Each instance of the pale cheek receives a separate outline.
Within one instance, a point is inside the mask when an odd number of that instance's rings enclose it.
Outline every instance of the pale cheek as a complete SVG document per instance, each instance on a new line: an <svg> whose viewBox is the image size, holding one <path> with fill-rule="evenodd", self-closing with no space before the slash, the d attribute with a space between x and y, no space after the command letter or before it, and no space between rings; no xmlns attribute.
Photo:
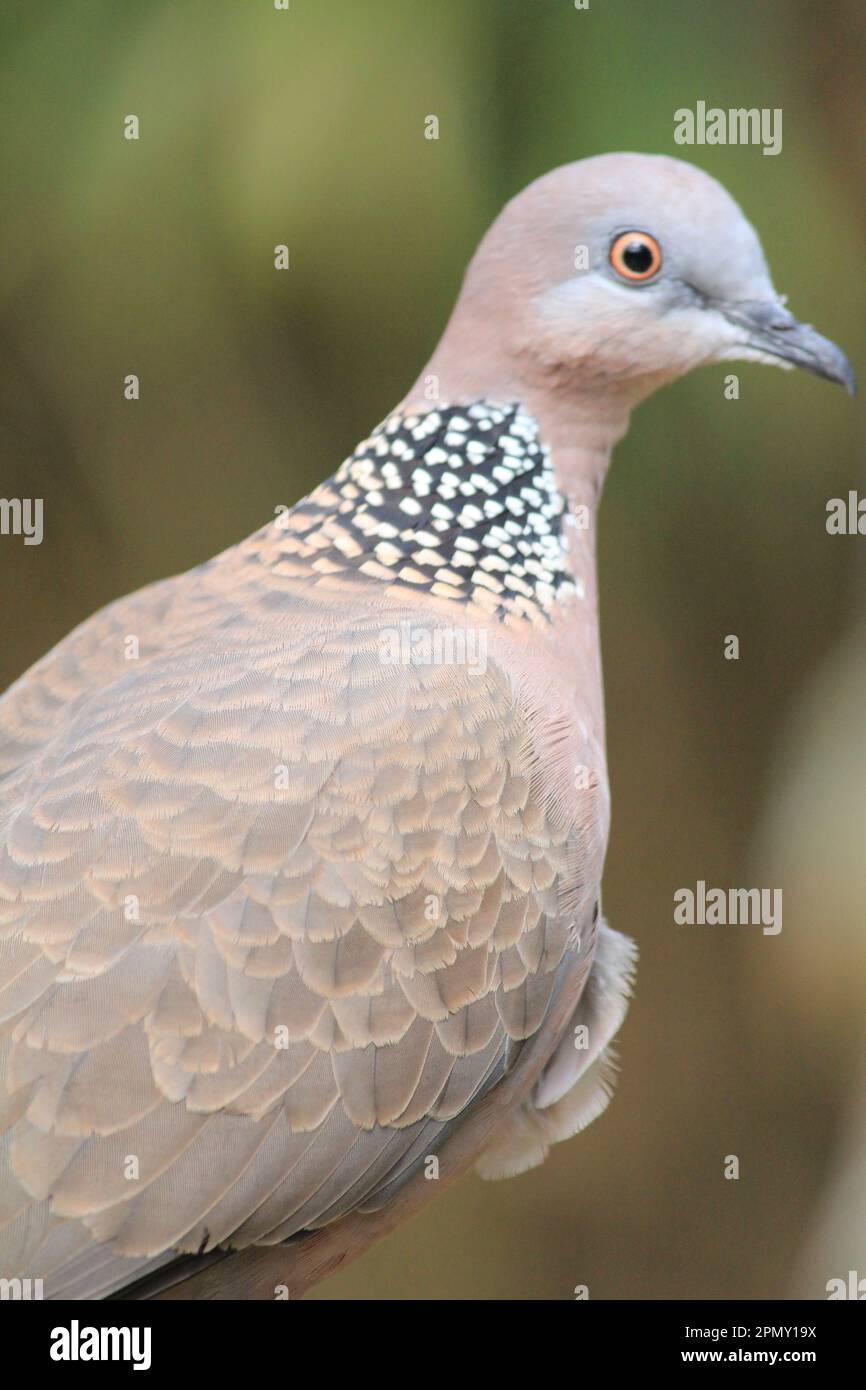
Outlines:
<svg viewBox="0 0 866 1390"><path fill-rule="evenodd" d="M627 377L661 373L676 376L713 357L720 344L719 335L712 324L707 324L691 316L658 316L654 313L637 318L633 315L621 316L618 321L608 325L606 332L598 335L592 345L592 359L596 365L612 375Z"/></svg>
<svg viewBox="0 0 866 1390"><path fill-rule="evenodd" d="M565 366L585 374L625 378L655 374L674 377L718 356L737 334L719 314L696 308L667 308L651 291L623 290L616 286L574 282L539 301L531 331L534 356L552 366Z"/></svg>
<svg viewBox="0 0 866 1390"><path fill-rule="evenodd" d="M730 344L734 335L725 320L715 313L699 310L691 310L683 313L672 312L656 325L654 333L648 332L644 341L644 349L648 357L654 357L657 367L679 373L713 359Z"/></svg>

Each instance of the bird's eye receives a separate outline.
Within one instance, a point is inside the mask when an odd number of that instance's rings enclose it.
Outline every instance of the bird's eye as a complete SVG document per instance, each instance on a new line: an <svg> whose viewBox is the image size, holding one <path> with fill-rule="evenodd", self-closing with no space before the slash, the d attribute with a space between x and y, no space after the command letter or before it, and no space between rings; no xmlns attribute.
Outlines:
<svg viewBox="0 0 866 1390"><path fill-rule="evenodd" d="M655 238L643 231L628 231L615 238L610 250L610 262L619 275L631 281L646 281L654 277L661 268L662 260L661 248Z"/></svg>

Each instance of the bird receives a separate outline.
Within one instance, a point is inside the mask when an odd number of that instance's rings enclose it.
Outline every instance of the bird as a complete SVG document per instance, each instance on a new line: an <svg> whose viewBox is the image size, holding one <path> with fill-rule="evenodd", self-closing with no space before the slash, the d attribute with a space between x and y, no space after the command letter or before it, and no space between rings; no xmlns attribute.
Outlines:
<svg viewBox="0 0 866 1390"><path fill-rule="evenodd" d="M0 715L0 1278L40 1280L47 1299L294 1297L369 1246L474 1165L488 1179L523 1172L602 1113L614 1082L613 1040L625 1016L635 974L635 945L602 918L601 885L610 818L595 556L598 507L611 453L641 400L696 366L741 360L801 368L854 389L853 371L840 348L794 318L773 286L758 236L734 200L710 174L669 156L618 153L582 159L544 174L510 201L481 240L438 346L403 400L312 494L212 560L112 603L71 632L3 695Z"/></svg>

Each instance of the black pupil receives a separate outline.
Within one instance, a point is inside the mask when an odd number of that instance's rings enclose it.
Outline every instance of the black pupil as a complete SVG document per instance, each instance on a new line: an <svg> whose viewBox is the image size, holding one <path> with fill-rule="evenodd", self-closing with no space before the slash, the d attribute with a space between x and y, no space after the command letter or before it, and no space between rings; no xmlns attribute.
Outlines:
<svg viewBox="0 0 866 1390"><path fill-rule="evenodd" d="M648 243L636 240L629 243L624 249L622 255L622 260L627 269L636 274L643 274L649 271L655 262L653 252Z"/></svg>

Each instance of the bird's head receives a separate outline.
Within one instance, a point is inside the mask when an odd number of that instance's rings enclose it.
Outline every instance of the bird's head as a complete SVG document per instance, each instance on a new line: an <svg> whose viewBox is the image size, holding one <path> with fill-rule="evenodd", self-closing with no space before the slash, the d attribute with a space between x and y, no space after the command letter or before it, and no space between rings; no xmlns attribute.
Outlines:
<svg viewBox="0 0 866 1390"><path fill-rule="evenodd" d="M772 283L759 239L734 200L716 180L694 166L663 156L612 153L562 167L537 180L508 204L483 240L469 270L457 314L481 343L493 324L487 350L511 361L515 378L553 377L562 385L615 393L633 403L661 384L701 364L742 360L800 367L854 389L852 366L837 346L791 315Z"/></svg>

